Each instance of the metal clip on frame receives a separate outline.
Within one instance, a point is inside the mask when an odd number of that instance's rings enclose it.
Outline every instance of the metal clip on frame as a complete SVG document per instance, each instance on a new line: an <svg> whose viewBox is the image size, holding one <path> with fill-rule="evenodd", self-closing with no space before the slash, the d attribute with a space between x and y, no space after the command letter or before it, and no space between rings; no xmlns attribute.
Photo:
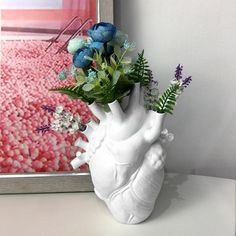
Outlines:
<svg viewBox="0 0 236 236"><path fill-rule="evenodd" d="M69 38L57 51L56 54L62 52L66 47L70 40L76 37L86 26L88 24L92 25L93 22L92 19L89 18L85 20L80 26Z"/></svg>
<svg viewBox="0 0 236 236"><path fill-rule="evenodd" d="M78 20L80 24L78 29L75 30L75 31L63 45L59 48L55 54L57 54L63 51L66 47L70 40L74 38L80 33L81 33L84 28L90 23L91 26L93 22L92 19L88 18L83 22L82 21L81 17L77 16L70 21L60 33L54 38L52 40L48 46L45 50L46 53L52 45L67 31L69 27L70 27Z"/></svg>
<svg viewBox="0 0 236 236"><path fill-rule="evenodd" d="M81 26L82 22L82 19L78 16L76 16L64 27L65 28L61 30L63 31L59 32L59 34L54 38L52 38L51 42L45 50L46 53L50 47L64 34L69 27L73 25L73 23L77 21L78 20Z"/></svg>

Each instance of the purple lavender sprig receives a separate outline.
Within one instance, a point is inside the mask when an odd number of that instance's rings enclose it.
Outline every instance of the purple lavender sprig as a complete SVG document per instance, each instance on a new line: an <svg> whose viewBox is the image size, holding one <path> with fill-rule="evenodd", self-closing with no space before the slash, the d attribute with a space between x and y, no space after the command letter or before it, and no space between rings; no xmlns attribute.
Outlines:
<svg viewBox="0 0 236 236"><path fill-rule="evenodd" d="M182 66L179 64L176 68L175 73L175 77L177 81L178 79L178 81L182 79L182 74L183 66Z"/></svg>
<svg viewBox="0 0 236 236"><path fill-rule="evenodd" d="M45 134L46 132L50 131L50 125L43 125L43 126L36 128L36 131L39 133Z"/></svg>
<svg viewBox="0 0 236 236"><path fill-rule="evenodd" d="M192 80L192 77L190 76L186 78L183 80L182 86L185 88L189 86Z"/></svg>
<svg viewBox="0 0 236 236"><path fill-rule="evenodd" d="M41 108L46 111L50 113L54 113L56 108L54 106L46 105L42 105Z"/></svg>

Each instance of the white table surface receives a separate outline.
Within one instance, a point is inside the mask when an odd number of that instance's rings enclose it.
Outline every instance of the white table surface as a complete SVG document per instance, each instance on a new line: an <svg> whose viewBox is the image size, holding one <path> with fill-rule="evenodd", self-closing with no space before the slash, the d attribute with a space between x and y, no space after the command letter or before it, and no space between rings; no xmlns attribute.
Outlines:
<svg viewBox="0 0 236 236"><path fill-rule="evenodd" d="M144 223L137 225L122 225L113 220L110 214L102 202L95 197L94 193L32 194L8 195L0 195L0 236L127 236L159 236L235 236L235 181L231 180L209 177L174 174L168 175L157 202L156 207L151 217Z"/></svg>

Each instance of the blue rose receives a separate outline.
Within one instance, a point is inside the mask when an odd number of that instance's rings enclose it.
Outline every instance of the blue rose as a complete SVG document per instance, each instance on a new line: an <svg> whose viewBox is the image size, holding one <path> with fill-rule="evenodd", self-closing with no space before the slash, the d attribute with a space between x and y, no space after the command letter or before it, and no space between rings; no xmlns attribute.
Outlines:
<svg viewBox="0 0 236 236"><path fill-rule="evenodd" d="M97 42L93 42L90 44L90 48L94 49L98 51L102 52L103 55L107 56L111 55L114 51L114 47L110 45L109 45L106 43Z"/></svg>
<svg viewBox="0 0 236 236"><path fill-rule="evenodd" d="M73 63L75 67L80 68L84 68L90 65L92 61L85 57L91 57L92 59L94 52L92 49L88 48L83 48L78 50L77 51L74 55L73 58Z"/></svg>
<svg viewBox="0 0 236 236"><path fill-rule="evenodd" d="M93 40L93 41L106 43L107 42L113 39L113 38L116 33L116 28L113 24L109 23L101 22L96 24L92 26L92 28L88 30L88 34Z"/></svg>
<svg viewBox="0 0 236 236"><path fill-rule="evenodd" d="M102 53L106 56L110 56L114 51L114 47L106 43L104 45L104 53Z"/></svg>
<svg viewBox="0 0 236 236"><path fill-rule="evenodd" d="M104 49L104 43L100 42L93 42L90 44L90 48L94 49L98 51L102 51L103 53Z"/></svg>

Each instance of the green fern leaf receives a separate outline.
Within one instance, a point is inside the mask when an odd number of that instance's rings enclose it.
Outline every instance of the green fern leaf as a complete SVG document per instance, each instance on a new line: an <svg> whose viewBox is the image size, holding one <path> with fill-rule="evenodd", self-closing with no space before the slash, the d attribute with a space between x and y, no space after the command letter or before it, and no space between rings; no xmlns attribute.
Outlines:
<svg viewBox="0 0 236 236"><path fill-rule="evenodd" d="M62 94L68 95L70 98L75 99L80 99L85 102L88 102L89 104L93 102L95 100L87 96L86 95L84 91L83 91L81 87L79 87L76 85L71 85L69 86L65 86L63 87L50 89L50 91L53 91L58 92Z"/></svg>
<svg viewBox="0 0 236 236"><path fill-rule="evenodd" d="M154 106L154 110L158 112L159 113L166 113L173 114L173 110L175 105L176 105L176 100L178 96L179 84L174 84L176 85L171 85L158 100L156 104Z"/></svg>
<svg viewBox="0 0 236 236"><path fill-rule="evenodd" d="M149 70L149 65L147 59L144 58L144 50L140 53L138 53L138 58L137 60L132 67L132 71L129 76L130 79L137 83L138 82L140 82L142 86L147 85L150 81L152 78L152 73L150 69Z"/></svg>

